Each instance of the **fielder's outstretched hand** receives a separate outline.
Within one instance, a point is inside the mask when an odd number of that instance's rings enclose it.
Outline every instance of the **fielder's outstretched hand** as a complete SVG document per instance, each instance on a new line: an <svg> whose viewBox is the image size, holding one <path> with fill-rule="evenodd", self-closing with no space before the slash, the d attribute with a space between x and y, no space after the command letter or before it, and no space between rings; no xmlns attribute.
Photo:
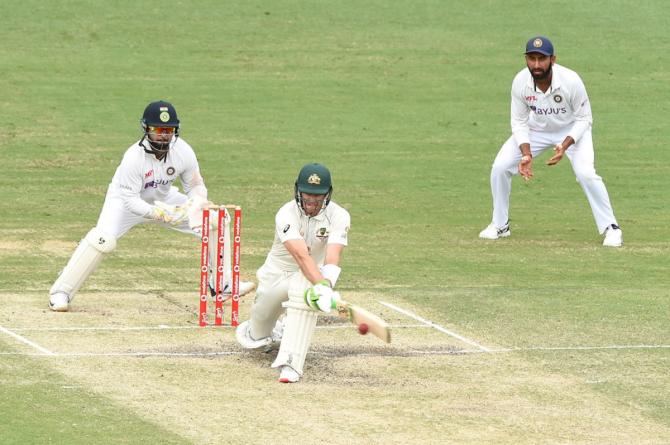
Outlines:
<svg viewBox="0 0 670 445"><path fill-rule="evenodd" d="M523 155L518 166L519 173L525 181L529 181L533 177L532 168L532 156L528 155Z"/></svg>
<svg viewBox="0 0 670 445"><path fill-rule="evenodd" d="M558 163L562 158L566 150L567 149L563 147L563 144L556 144L556 145L553 150L554 150L554 155L547 161L547 165L554 165Z"/></svg>

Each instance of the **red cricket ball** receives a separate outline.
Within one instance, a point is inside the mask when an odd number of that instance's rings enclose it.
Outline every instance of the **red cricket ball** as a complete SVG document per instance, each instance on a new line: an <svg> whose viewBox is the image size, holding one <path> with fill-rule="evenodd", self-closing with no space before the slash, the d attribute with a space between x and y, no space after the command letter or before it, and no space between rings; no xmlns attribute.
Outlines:
<svg viewBox="0 0 670 445"><path fill-rule="evenodd" d="M368 333L369 327L366 323L362 323L358 325L358 330L361 335L364 335Z"/></svg>

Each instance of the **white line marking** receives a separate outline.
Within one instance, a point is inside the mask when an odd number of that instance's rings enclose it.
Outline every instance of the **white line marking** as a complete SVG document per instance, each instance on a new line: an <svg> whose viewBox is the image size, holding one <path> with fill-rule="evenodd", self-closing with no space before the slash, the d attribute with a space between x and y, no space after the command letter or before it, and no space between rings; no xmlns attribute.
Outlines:
<svg viewBox="0 0 670 445"><path fill-rule="evenodd" d="M122 326L83 327L56 327L34 328L12 328L11 330L15 332L58 332L81 331L141 331L162 330L166 331L173 330L199 330L204 328L197 326L174 326L163 325L159 326L138 326L134 327ZM335 325L323 325L317 326L317 329L356 329L355 325L347 323ZM432 327L424 324L399 324L390 326L393 328L428 328ZM218 329L233 328L229 325L224 325L220 326L207 326L206 328Z"/></svg>
<svg viewBox="0 0 670 445"><path fill-rule="evenodd" d="M660 344L662 345L615 345L593 346L569 346L563 347L559 346L555 347L545 347L539 346L535 347L513 348L504 348L492 350L489 352L514 352L521 351L519 352L528 351L578 351L582 350L586 351L597 350L614 350L637 349L670 349L670 345Z"/></svg>
<svg viewBox="0 0 670 445"><path fill-rule="evenodd" d="M204 329L198 326L172 326L162 325L160 326L139 326L135 327L125 326L114 326L82 327L57 327L35 328L13 328L13 331L18 332L56 332L79 331L135 331L158 330L189 330ZM229 328L232 326L227 325L223 326L216 326L217 329L222 328ZM214 326L208 326L205 328L214 328Z"/></svg>
<svg viewBox="0 0 670 445"><path fill-rule="evenodd" d="M392 304L382 301L378 301L383 305L389 308L405 315L434 328L439 331L458 339L465 343L475 347L485 352L490 352L490 349L472 340L462 336L439 325L431 321L425 319L413 313Z"/></svg>
<svg viewBox="0 0 670 445"><path fill-rule="evenodd" d="M390 357L401 355L410 356L414 355L437 356L494 353L502 354L518 352L551 351L583 351L663 349L670 349L670 345L605 345L599 346L535 347L490 349L486 351L479 349L449 350L400 350L376 353L351 351L351 356ZM123 352L101 353L74 352L68 353L53 353L49 354L24 352L0 352L0 356L15 355L44 357L48 356L60 358L65 357L181 357L204 357L241 355L249 353L248 351L193 352L174 353L170 352ZM333 353L316 351L309 354L331 356Z"/></svg>
<svg viewBox="0 0 670 445"><path fill-rule="evenodd" d="M54 353L47 349L33 342L28 339L5 328L0 325L0 332L3 332L8 335L23 343L28 345L47 355L55 355Z"/></svg>
<svg viewBox="0 0 670 445"><path fill-rule="evenodd" d="M52 353L52 356L61 358L64 357L145 357L149 356L164 357L198 357L221 356L239 355L243 353L243 351L238 351L204 352L193 352L177 353L144 351L146 352L122 352L100 353L77 352L65 353ZM0 355L31 355L44 356L44 354L9 352L0 352Z"/></svg>

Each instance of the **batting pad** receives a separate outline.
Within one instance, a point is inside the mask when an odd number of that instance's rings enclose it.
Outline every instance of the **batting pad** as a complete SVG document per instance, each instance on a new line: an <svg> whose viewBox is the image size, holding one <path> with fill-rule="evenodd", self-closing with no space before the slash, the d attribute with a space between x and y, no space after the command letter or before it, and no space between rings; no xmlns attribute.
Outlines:
<svg viewBox="0 0 670 445"><path fill-rule="evenodd" d="M54 294L60 292L67 294L71 300L90 274L95 270L105 254L111 252L116 246L116 238L104 235L97 227L91 230L80 242L72 256L56 281L50 289L50 294Z"/></svg>
<svg viewBox="0 0 670 445"><path fill-rule="evenodd" d="M304 301L304 292L311 284L302 273L297 273L289 280L288 293L289 300L281 304L287 310L284 322L284 330L279 352L271 367L289 366L301 375L306 357L317 322L318 313L310 309Z"/></svg>

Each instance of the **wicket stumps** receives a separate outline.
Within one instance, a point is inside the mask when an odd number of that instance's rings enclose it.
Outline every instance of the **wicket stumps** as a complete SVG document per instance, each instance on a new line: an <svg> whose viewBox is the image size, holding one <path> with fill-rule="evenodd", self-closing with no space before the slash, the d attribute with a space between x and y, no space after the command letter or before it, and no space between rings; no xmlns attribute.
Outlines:
<svg viewBox="0 0 670 445"><path fill-rule="evenodd" d="M225 268L224 256L225 248L225 234L229 229L230 222L225 217L226 209L234 210L232 218L233 226L232 251L231 269L232 273L231 300L231 326L237 326L239 322L239 290L241 243L241 224L242 210L240 206L232 205L225 206L212 206L204 208L202 212L202 231L201 235L200 288L199 325L204 326L208 325L207 312L209 288L210 217L210 210L216 210L217 218L216 264L215 275L215 325L223 325L223 306L224 302L222 284L224 280Z"/></svg>

